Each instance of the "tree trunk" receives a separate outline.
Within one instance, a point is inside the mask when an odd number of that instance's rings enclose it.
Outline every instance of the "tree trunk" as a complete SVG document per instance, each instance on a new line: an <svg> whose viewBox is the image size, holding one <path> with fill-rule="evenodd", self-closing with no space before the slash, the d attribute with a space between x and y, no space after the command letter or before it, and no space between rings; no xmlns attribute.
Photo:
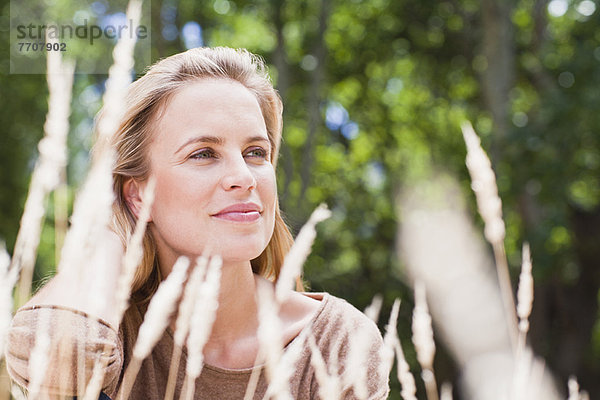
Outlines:
<svg viewBox="0 0 600 400"><path fill-rule="evenodd" d="M573 209L571 215L571 222L574 234L574 249L578 258L579 274L578 280L574 286L561 285L563 292L558 299L558 321L561 340L556 349L557 358L554 365L564 379L571 375L577 375L582 388L588 391L591 398L598 398L600 394L600 383L597 378L600 371L598 364L591 356L593 333L598 314L598 293L600 285L600 247L597 239L600 235L600 208L589 212Z"/></svg>
<svg viewBox="0 0 600 400"><path fill-rule="evenodd" d="M515 78L515 54L511 16L513 7L511 1L482 0L483 41L482 55L487 59L487 66L481 76L484 97L488 108L492 115L494 123L494 140L491 151L492 161L497 161L501 156L502 144L508 134L510 128L509 121L509 93L513 86Z"/></svg>
<svg viewBox="0 0 600 400"><path fill-rule="evenodd" d="M273 55L273 63L277 71L277 88L284 104L284 132L285 130L285 106L288 100L287 95L290 84L290 75L283 35L284 22L283 17L283 11L285 7L286 0L278 0L273 3L272 14L277 39L277 43ZM283 187L279 194L280 206L284 211L292 209L289 205L289 186L294 174L294 167L293 158L291 150L285 141L285 136L281 140L280 150L283 175Z"/></svg>
<svg viewBox="0 0 600 400"><path fill-rule="evenodd" d="M313 55L317 61L316 67L312 74L312 78L310 83L307 103L308 117L308 128L307 138L304 149L300 174L301 180L301 188L300 195L298 199L298 209L305 213L307 204L305 200L306 191L310 185L314 155L316 144L316 137L322 120L320 111L321 95L321 90L325 76L325 69L326 49L324 37L329 17L331 6L330 0L321 0L320 6L318 30L313 51Z"/></svg>

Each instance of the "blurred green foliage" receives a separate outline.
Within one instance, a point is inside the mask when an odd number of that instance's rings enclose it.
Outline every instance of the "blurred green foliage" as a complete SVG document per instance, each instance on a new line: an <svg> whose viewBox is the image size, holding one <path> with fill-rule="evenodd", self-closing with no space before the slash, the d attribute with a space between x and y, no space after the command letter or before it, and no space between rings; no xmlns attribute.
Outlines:
<svg viewBox="0 0 600 400"><path fill-rule="evenodd" d="M411 299L395 249L397 219L394 201L396 193L438 168L451 172L462 182L477 222L473 196L470 192L460 121L470 119L493 157L507 226L506 251L515 275L520 264L520 248L524 240L531 241L537 292L532 335L538 340L537 348L562 378L574 372L592 393L600 346L600 328L588 329L579 356L567 363L558 349L578 325L577 315L596 321L599 255L600 173L600 12L595 1L508 0L512 63L505 129L487 104L481 78L490 65L482 38L489 27L482 16L487 3L470 0L309 0L296 2L287 0L223 0L195 1L153 0L151 4L152 59L156 60L186 49L185 26L200 26L203 45L244 47L263 56L270 65L272 76L284 100L284 140L278 167L281 207L295 234L317 205L325 201L333 211L331 219L319 225L319 235L305 269L305 277L313 291L327 290L364 309L376 293L384 294L384 318L396 297L404 298L399 329L410 363L417 366L409 343ZM8 75L8 61L0 58L0 120L4 123L0 140L0 237L13 246L45 116L47 91L43 75ZM105 75L77 75L75 83L71 122L69 186L76 189L86 171L93 117L99 108ZM49 213L41 243L36 274L38 279L54 271L53 219ZM4 39L0 44L3 54L8 54L8 1L0 0L0 29ZM586 283L594 299L565 301L560 298ZM439 367L442 378L452 379L452 363L442 354Z"/></svg>

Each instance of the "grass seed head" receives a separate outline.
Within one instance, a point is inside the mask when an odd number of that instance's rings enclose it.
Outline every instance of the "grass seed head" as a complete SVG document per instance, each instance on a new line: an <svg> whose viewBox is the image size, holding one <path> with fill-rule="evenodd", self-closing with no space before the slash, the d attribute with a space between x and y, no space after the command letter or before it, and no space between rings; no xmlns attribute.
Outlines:
<svg viewBox="0 0 600 400"><path fill-rule="evenodd" d="M295 279L302 274L302 267L307 258L310 253L312 245L316 236L316 224L330 217L332 213L325 204L320 204L313 212L307 223L301 229L295 240L293 245L284 260L276 286L276 298L280 303L284 301L290 291L294 286Z"/></svg>
<svg viewBox="0 0 600 400"><path fill-rule="evenodd" d="M531 260L529 244L525 243L523 246L522 267L519 280L519 284L517 296L518 301L517 306L517 313L520 320L519 325L519 330L526 333L529 328L529 323L528 319L532 309L534 285L532 274L532 262Z"/></svg>
<svg viewBox="0 0 600 400"><path fill-rule="evenodd" d="M416 281L414 290L415 292L415 306L413 314L413 322L412 326L413 334L412 338L417 354L417 358L423 369L432 369L435 352L435 345L433 337L432 320L427 305L425 287L421 281Z"/></svg>
<svg viewBox="0 0 600 400"><path fill-rule="evenodd" d="M49 310L40 310L37 323L35 339L35 343L30 355L29 362L29 385L28 387L30 399L35 399L42 394L41 390L44 382L49 365L51 348L52 343L49 334L49 328L50 322L48 314Z"/></svg>
<svg viewBox="0 0 600 400"><path fill-rule="evenodd" d="M140 327L137 340L133 352L133 356L141 360L145 358L151 353L152 349L162 336L169 323L171 317L175 311L177 302L180 297L187 273L190 262L188 258L182 256L175 263L172 270L165 280L162 282L151 300L144 318L144 321Z"/></svg>
<svg viewBox="0 0 600 400"><path fill-rule="evenodd" d="M133 233L129 239L123 261L122 270L118 282L116 295L119 319L120 320L128 307L131 290L135 276L135 272L143 257L143 240L147 227L147 222L150 216L150 212L154 199L156 183L155 178L151 177L148 182L143 194L143 204Z"/></svg>
<svg viewBox="0 0 600 400"><path fill-rule="evenodd" d="M378 294L373 297L371 304L364 310L364 314L370 319L374 322L377 323L383 302L383 297L379 294Z"/></svg>
<svg viewBox="0 0 600 400"><path fill-rule="evenodd" d="M222 261L221 256L213 256L208 263L208 267L205 278L197 294L191 319L189 335L187 340L188 354L188 359L186 369L186 375L194 380L200 375L203 364L203 348L210 335L218 307L218 296L220 288L221 269Z"/></svg>
<svg viewBox="0 0 600 400"><path fill-rule="evenodd" d="M194 308L196 297L205 274L208 263L207 257L198 257L196 265L190 276L185 288L183 298L181 303L176 321L176 328L174 334L174 341L176 346L183 346L188 335L190 327L190 322Z"/></svg>
<svg viewBox="0 0 600 400"><path fill-rule="evenodd" d="M467 149L467 155L466 164L472 179L472 189L475 193L479 211L485 224L485 235L490 243L499 243L503 242L505 235L505 226L502 217L502 203L498 194L495 175L490 161L484 150L482 149L480 140L469 121L462 124L462 130Z"/></svg>
<svg viewBox="0 0 600 400"><path fill-rule="evenodd" d="M414 377L410 370L409 366L405 358L404 353L402 349L400 340L398 338L394 345L395 352L397 361L397 377L402 387L401 391L401 395L404 400L417 400L416 395L416 385Z"/></svg>

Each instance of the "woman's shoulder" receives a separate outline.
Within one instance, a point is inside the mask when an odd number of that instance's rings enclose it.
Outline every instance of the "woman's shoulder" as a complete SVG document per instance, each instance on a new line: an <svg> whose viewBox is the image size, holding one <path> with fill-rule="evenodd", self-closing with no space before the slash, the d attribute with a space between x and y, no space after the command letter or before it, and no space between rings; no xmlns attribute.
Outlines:
<svg viewBox="0 0 600 400"><path fill-rule="evenodd" d="M306 293L303 295L316 300L320 300L321 304L320 311L316 316L312 327L315 332L327 331L339 335L345 335L355 332L361 332L372 335L377 339L382 337L376 324L363 313L347 301L343 299L327 293Z"/></svg>
<svg viewBox="0 0 600 400"><path fill-rule="evenodd" d="M287 300L280 315L285 326L284 337L286 344L298 336L305 336L309 333L313 336L318 346L324 348L334 343L348 345L350 341L359 338L377 346L383 345L381 334L375 323L350 303L345 300L325 292L294 292Z"/></svg>
<svg viewBox="0 0 600 400"><path fill-rule="evenodd" d="M313 339L322 359L332 368L337 365L341 388L341 399L347 396L351 398L360 397L355 393L362 392L362 398L377 399L386 399L389 392L388 371L382 362L383 340L378 327L372 320L347 301L327 293L306 293L305 295L321 302L320 308L311 324L307 333L309 341Z"/></svg>
<svg viewBox="0 0 600 400"><path fill-rule="evenodd" d="M64 306L42 305L25 306L19 309L13 318L7 337L6 362L9 375L21 386L26 387L31 379L29 362L38 339L43 336L52 346L60 346L61 351L52 351L49 355L48 364L53 368L48 368L41 388L50 393L58 393L65 390L73 394L78 393L77 386L79 381L87 382L91 378L92 368L86 368L82 371L77 357L73 357L80 348L84 348L83 358L85 366L93 366L99 355L106 360L105 388L115 388L123 361L118 331L107 322L79 310ZM86 378L77 377L79 372L84 372Z"/></svg>

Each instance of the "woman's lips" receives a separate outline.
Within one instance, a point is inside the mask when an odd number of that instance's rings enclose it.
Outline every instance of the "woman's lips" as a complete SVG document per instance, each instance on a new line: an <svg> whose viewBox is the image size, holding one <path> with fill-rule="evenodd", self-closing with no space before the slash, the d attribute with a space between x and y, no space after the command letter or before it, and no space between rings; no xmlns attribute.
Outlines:
<svg viewBox="0 0 600 400"><path fill-rule="evenodd" d="M253 222L257 220L261 217L260 206L254 203L240 203L229 206L223 209L217 213L212 215L213 217L225 220L237 222Z"/></svg>
<svg viewBox="0 0 600 400"><path fill-rule="evenodd" d="M254 222L260 218L260 213L257 211L249 211L245 212L235 211L230 212L226 212L213 215L213 217L225 220L237 222Z"/></svg>

